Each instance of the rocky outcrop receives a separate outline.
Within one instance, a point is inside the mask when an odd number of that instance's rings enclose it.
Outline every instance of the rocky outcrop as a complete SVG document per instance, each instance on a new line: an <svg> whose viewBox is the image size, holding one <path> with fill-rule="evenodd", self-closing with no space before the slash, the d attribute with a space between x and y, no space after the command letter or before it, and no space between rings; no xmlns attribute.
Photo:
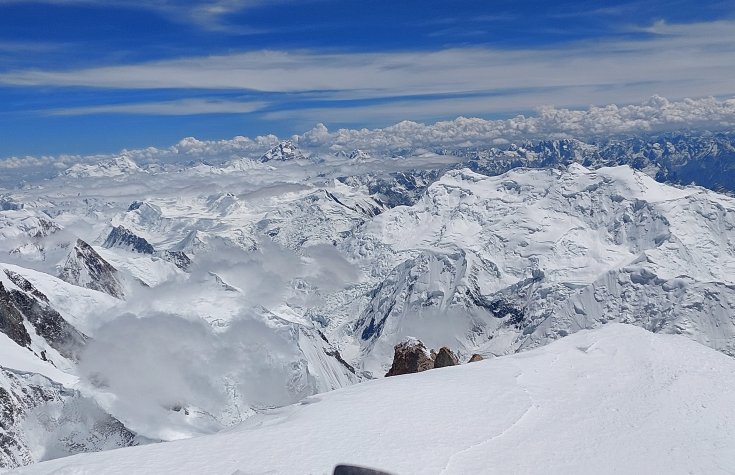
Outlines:
<svg viewBox="0 0 735 475"><path fill-rule="evenodd" d="M459 364L459 361L457 357L450 349L446 347L442 347L438 352L434 361L434 368L439 368L449 366L453 366Z"/></svg>
<svg viewBox="0 0 735 475"><path fill-rule="evenodd" d="M484 359L481 355L475 353L475 354L472 355L468 362L470 362L468 363L480 361Z"/></svg>
<svg viewBox="0 0 735 475"><path fill-rule="evenodd" d="M406 339L394 347L394 357L392 365L385 377L391 376L421 372L426 370L458 365L460 364L459 357L446 346L442 347L436 353L433 349L429 351L420 340L408 336ZM484 359L478 354L473 354L468 362L475 362Z"/></svg>
<svg viewBox="0 0 735 475"><path fill-rule="evenodd" d="M174 251L165 250L161 251L157 251L153 254L167 261L172 263L182 270L187 271L191 264L191 259L182 251Z"/></svg>
<svg viewBox="0 0 735 475"><path fill-rule="evenodd" d="M395 351L393 363L390 369L385 377L422 372L434 368L434 362L431 355L422 342L414 338L407 338L402 342L395 346Z"/></svg>
<svg viewBox="0 0 735 475"><path fill-rule="evenodd" d="M24 204L18 202L10 197L4 196L0 198L0 211L15 211L23 209Z"/></svg>
<svg viewBox="0 0 735 475"><path fill-rule="evenodd" d="M142 254L147 254L155 256L172 263L181 269L187 271L191 263L191 259L182 251L157 250L144 238L137 235L128 229L122 226L115 226L110 232L102 246L106 248L118 247ZM134 202L130 207L139 206L138 202Z"/></svg>
<svg viewBox="0 0 735 475"><path fill-rule="evenodd" d="M19 345L25 347L30 346L31 339L24 325L24 321L23 314L15 307L12 295L3 285L0 281L0 332L5 334L12 340Z"/></svg>
<svg viewBox="0 0 735 475"><path fill-rule="evenodd" d="M116 226L111 231L102 246L105 248L109 248L116 247L125 248L132 251L144 254L153 254L155 251L154 247L144 238L137 235L123 226Z"/></svg>
<svg viewBox="0 0 735 475"><path fill-rule="evenodd" d="M81 239L77 239L76 243L68 255L59 274L59 278L69 283L83 287L103 292L118 298L124 298L124 288L117 270L97 253L91 246Z"/></svg>
<svg viewBox="0 0 735 475"><path fill-rule="evenodd" d="M10 280L4 284L0 280L0 330L21 346L28 347L31 343L31 336L26 329L24 321L29 323L38 335L63 356L76 361L80 351L88 338L69 323L50 305L47 297L39 291L26 279L19 274L5 268L4 275Z"/></svg>

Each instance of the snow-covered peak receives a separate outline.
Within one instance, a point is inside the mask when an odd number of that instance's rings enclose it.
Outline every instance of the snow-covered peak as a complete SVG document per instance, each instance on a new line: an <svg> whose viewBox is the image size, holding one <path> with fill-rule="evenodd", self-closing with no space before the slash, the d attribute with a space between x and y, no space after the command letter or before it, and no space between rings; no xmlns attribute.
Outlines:
<svg viewBox="0 0 735 475"><path fill-rule="evenodd" d="M501 277L497 285L504 286L524 275L535 266L544 270L546 279L588 284L617 263L633 260L643 250L657 248L661 243L671 240L672 231L680 241L690 243L695 253L697 248L690 226L675 226L682 216L678 209L686 203L698 202L716 207L722 197L698 188L680 189L658 183L646 175L626 167L607 168L592 171L574 163L566 171L518 169L497 177L490 177L465 170L450 171L429 187L425 196L412 208L396 208L376 218L368 227L375 237L400 249L425 248L442 248L450 244L474 251L495 261L500 255L517 263L509 266L511 282ZM709 266L702 266L702 272L713 272ZM727 271L716 274L726 279ZM706 262L707 251L699 255Z"/></svg>
<svg viewBox="0 0 735 475"><path fill-rule="evenodd" d="M66 282L107 293L113 297L122 298L125 294L124 286L117 270L100 256L92 247L81 239L77 240L60 267L59 277Z"/></svg>
<svg viewBox="0 0 735 475"><path fill-rule="evenodd" d="M352 160L365 160L371 158L370 154L367 152L359 149L355 149L350 153L348 158Z"/></svg>
<svg viewBox="0 0 735 475"><path fill-rule="evenodd" d="M564 169L516 169L499 176L487 176L465 169L449 171L431 185L414 205L390 208L366 223L346 245L349 253L365 262L364 272L376 280L355 323L344 333L358 341L362 369L378 375L388 367L394 346L405 335L417 336L430 347L448 346L458 349L463 358L474 352L501 354L540 345L583 328L590 328L609 321L624 321L661 331L682 333L730 354L735 353L734 333L735 285L735 200L699 187L678 188L659 183L645 174L626 167L601 168L593 171L575 163Z"/></svg>
<svg viewBox="0 0 735 475"><path fill-rule="evenodd" d="M307 158L298 147L295 143L289 140L281 142L263 155L260 159L261 162L278 161L298 160Z"/></svg>
<svg viewBox="0 0 735 475"><path fill-rule="evenodd" d="M127 156L122 155L114 157L92 164L76 164L67 169L63 174L73 178L90 177L117 177L144 171L137 164L137 163Z"/></svg>

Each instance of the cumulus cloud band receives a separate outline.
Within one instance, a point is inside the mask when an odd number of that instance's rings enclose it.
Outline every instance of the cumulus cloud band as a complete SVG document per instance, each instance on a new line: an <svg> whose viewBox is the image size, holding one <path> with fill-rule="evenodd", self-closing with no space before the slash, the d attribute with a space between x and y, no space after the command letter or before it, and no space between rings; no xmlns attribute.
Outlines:
<svg viewBox="0 0 735 475"><path fill-rule="evenodd" d="M620 134L632 134L684 129L704 129L717 130L735 127L735 99L719 100L713 97L672 101L660 96L654 96L643 103L623 106L611 105L581 109L541 107L537 114L529 116L520 115L506 119L494 120L460 117L453 120L426 124L412 121L403 121L389 127L372 129L358 129L342 128L332 131L320 123L305 133L291 137L302 147L316 153L360 149L378 153L407 148L484 147L528 140L571 137L582 138L603 138ZM224 140L199 140L190 136L169 147L126 150L114 155L75 155L10 157L0 160L0 170L25 177L43 170L53 173L77 163L93 163L119 156L124 156L143 164L161 162L166 163L196 159L229 159L233 157L257 158L280 140L275 134L252 138L240 136Z"/></svg>

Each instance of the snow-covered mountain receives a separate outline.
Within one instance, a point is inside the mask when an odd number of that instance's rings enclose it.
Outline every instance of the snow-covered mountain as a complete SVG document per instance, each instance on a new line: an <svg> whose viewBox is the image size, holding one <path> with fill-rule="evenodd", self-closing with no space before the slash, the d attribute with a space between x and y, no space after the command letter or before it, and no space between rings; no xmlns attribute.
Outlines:
<svg viewBox="0 0 735 475"><path fill-rule="evenodd" d="M288 140L280 143L265 153L260 159L261 162L268 162L274 160L278 161L297 160L301 160L307 158L293 141Z"/></svg>
<svg viewBox="0 0 735 475"><path fill-rule="evenodd" d="M365 274L373 274L375 285L364 295L358 319L353 319L353 305L312 309L313 313L336 315L327 325L347 345L353 345L363 368L376 375L386 371L393 346L405 335L419 336L435 348L449 342L467 356L473 353L504 354L544 343L579 330L611 321L635 323L651 330L683 334L729 354L734 354L735 295L733 291L735 200L701 188L675 188L657 183L648 176L623 166L592 171L575 164L564 170L518 169L497 177L489 177L466 170L450 171L429 187L421 199L412 206L395 206L355 231L354 238L344 243L344 252L361 264Z"/></svg>
<svg viewBox="0 0 735 475"><path fill-rule="evenodd" d="M474 353L490 358L541 347L584 330L624 322L657 333L679 334L730 357L735 353L735 199L720 191L733 191L732 134L723 132L529 142L501 147L368 149L363 144L323 149L304 139L281 142L270 136L257 151L204 161L192 154L205 144L190 142L187 163L134 161L130 151L111 161L81 165L54 178L2 191L0 218L0 348L13 345L12 357L0 352L0 390L9 393L7 414L16 414L5 435L15 448L0 460L6 468L82 451L211 434L267 417L262 414L308 397L383 376L391 365L394 345L409 336L419 338L430 348L450 347L465 362ZM85 422L72 438L55 428L37 446L23 425L45 409L45 401L67 402ZM98 420L117 428L104 438L94 435ZM718 361L726 356L704 350Z"/></svg>
<svg viewBox="0 0 735 475"><path fill-rule="evenodd" d="M75 178L86 177L119 177L144 171L130 158L124 155L105 160L95 164L75 164L64 172L65 175Z"/></svg>
<svg viewBox="0 0 735 475"><path fill-rule="evenodd" d="M121 298L125 295L124 285L117 270L100 256L92 247L81 239L77 239L72 249L64 262L59 275L61 279L72 284L104 292L114 297Z"/></svg>
<svg viewBox="0 0 735 475"><path fill-rule="evenodd" d="M735 136L731 133L689 133L683 132L642 137L608 138L587 142L575 139L548 140L515 144L503 149L496 148L448 151L469 158L469 168L487 174L500 174L516 167L547 167L577 163L593 168L605 166L628 165L653 177L658 181L687 185L696 184L720 191L735 192Z"/></svg>
<svg viewBox="0 0 735 475"><path fill-rule="evenodd" d="M338 463L349 463L401 474L536 473L590 474L627 473L729 473L735 470L735 423L730 415L735 399L735 360L679 336L652 334L631 326L610 324L600 329L578 333L532 352L365 383L306 399L299 404L262 413L225 432L189 440L80 455L34 465L18 472L29 474L73 473L146 474L177 474L182 472L221 474L244 473L329 473Z"/></svg>

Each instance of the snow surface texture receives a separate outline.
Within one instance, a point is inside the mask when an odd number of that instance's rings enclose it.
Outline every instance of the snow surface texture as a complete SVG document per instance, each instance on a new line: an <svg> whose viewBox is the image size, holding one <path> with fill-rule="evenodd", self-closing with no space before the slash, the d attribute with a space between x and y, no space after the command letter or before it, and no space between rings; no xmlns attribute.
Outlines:
<svg viewBox="0 0 735 475"><path fill-rule="evenodd" d="M0 200L0 292L2 345L16 344L21 352L0 352L0 367L50 377L58 389L88 402L89 420L120 421L109 442L124 445L152 440L174 440L220 432L278 406L384 375L391 363L393 345L408 336L418 337L430 348L450 347L464 362L475 352L487 358L539 347L579 331L616 322L631 323L654 332L679 334L730 355L735 354L735 199L703 187L677 185L693 181L727 192L735 141L733 134L701 132L611 139L588 144L577 140L552 140L497 148L389 149L320 146L302 151L306 137L280 143L274 138L217 144L228 152L211 156L194 141L184 141L193 161L181 162L178 150L165 156L132 152L73 167L71 172L4 191ZM39 442L21 427L36 427L45 410L42 397L26 403L15 397L9 406L31 424L13 425L12 441L20 448L1 462L8 467L70 453L51 436ZM35 391L34 381L15 378L1 381L0 388L18 395ZM81 426L72 442L96 437ZM79 450L93 450L111 445L80 444Z"/></svg>
<svg viewBox="0 0 735 475"><path fill-rule="evenodd" d="M350 463L381 469L397 474L534 473L584 474L629 473L732 473L735 469L735 422L731 409L735 403L735 360L679 336L656 335L628 325L610 324L599 330L581 332L539 349L516 355L366 383L307 399L299 404L263 413L221 434L174 442L75 456L35 465L16 472L28 474L132 474L177 474L182 472L216 474L251 473L328 474L337 463Z"/></svg>

